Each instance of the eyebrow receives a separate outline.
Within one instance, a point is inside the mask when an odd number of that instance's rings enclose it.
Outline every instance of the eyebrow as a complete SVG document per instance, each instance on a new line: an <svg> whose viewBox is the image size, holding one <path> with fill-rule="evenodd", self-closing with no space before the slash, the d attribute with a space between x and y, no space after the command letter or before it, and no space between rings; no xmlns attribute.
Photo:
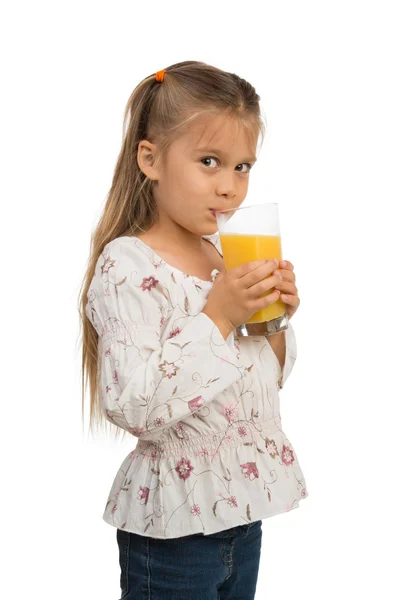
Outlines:
<svg viewBox="0 0 400 600"><path fill-rule="evenodd" d="M219 154L224 157L225 153L219 150L206 147L203 148L198 148L197 147L196 152L201 153L210 153ZM243 162L256 162L258 158L254 157L244 158Z"/></svg>

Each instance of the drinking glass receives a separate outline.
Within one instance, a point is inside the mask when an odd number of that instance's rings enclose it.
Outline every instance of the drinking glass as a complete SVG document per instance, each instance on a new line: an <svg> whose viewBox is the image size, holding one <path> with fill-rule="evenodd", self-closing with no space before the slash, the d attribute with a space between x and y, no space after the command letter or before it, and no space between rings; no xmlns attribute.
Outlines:
<svg viewBox="0 0 400 600"><path fill-rule="evenodd" d="M260 204L215 212L226 271L252 261L275 258L282 260L281 240L279 222L278 203L264 203ZM258 311L247 321L236 328L236 336L260 335L268 336L288 329L288 319L284 302L278 298L276 302ZM269 295L276 288L272 288L258 297Z"/></svg>

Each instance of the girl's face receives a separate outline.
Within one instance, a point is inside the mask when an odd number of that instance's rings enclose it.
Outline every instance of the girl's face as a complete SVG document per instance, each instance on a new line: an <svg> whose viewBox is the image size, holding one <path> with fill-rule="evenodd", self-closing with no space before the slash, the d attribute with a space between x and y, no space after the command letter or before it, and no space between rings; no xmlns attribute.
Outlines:
<svg viewBox="0 0 400 600"><path fill-rule="evenodd" d="M189 127L185 133L173 142L159 169L159 176L153 189L160 215L160 223L171 231L182 228L199 236L215 233L218 229L216 219L211 210L221 210L239 207L246 197L249 181L249 172L256 160L256 148L257 140L239 120L223 115L212 117L208 115L199 119Z"/></svg>

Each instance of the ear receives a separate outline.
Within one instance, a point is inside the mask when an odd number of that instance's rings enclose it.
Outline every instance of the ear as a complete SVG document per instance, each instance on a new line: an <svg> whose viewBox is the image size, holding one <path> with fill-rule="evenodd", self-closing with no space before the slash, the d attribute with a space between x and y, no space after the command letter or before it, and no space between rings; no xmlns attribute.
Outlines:
<svg viewBox="0 0 400 600"><path fill-rule="evenodd" d="M138 165L140 169L149 179L154 180L158 180L160 176L160 171L158 167L157 154L157 146L147 140L141 140L138 145L137 160Z"/></svg>

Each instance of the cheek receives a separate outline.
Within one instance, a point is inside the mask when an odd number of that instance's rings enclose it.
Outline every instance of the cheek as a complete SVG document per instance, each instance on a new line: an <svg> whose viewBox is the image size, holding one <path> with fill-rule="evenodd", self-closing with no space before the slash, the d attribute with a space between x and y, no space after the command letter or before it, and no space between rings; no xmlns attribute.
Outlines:
<svg viewBox="0 0 400 600"><path fill-rule="evenodd" d="M185 197L188 201L204 199L204 196L209 192L211 185L211 179L206 173L202 173L200 169L196 166L189 166L181 173L177 182L180 188L182 197Z"/></svg>

